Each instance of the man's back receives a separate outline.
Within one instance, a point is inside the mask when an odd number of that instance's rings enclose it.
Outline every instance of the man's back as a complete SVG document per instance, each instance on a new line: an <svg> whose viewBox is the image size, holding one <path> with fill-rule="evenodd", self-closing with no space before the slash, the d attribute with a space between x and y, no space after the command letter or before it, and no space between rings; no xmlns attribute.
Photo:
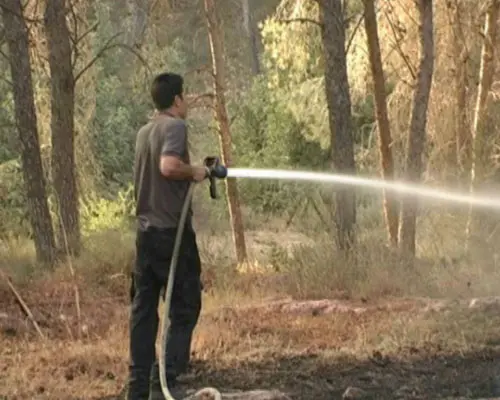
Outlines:
<svg viewBox="0 0 500 400"><path fill-rule="evenodd" d="M186 125L184 120L165 115L158 115L138 131L136 142L134 174L135 178L135 188L136 214L140 230L145 230L149 227L164 228L173 228L177 227L180 215L190 182L186 181L166 179L161 173L159 168L161 155L174 155L182 159L184 163L189 163L189 155L187 147ZM188 216L189 226L192 213L191 209Z"/></svg>

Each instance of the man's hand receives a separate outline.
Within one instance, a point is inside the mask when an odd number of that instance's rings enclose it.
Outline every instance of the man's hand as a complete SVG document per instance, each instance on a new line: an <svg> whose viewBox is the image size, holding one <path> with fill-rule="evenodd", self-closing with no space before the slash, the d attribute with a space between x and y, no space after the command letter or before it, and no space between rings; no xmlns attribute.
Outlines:
<svg viewBox="0 0 500 400"><path fill-rule="evenodd" d="M207 178L209 175L209 171L207 167L203 166L195 166L197 167L193 167L193 180L197 182L200 182Z"/></svg>
<svg viewBox="0 0 500 400"><path fill-rule="evenodd" d="M186 164L178 158L174 156L162 156L160 163L160 170L163 176L169 179L180 180L193 180L197 182L203 181L205 179L209 176L209 169L205 166L193 166Z"/></svg>

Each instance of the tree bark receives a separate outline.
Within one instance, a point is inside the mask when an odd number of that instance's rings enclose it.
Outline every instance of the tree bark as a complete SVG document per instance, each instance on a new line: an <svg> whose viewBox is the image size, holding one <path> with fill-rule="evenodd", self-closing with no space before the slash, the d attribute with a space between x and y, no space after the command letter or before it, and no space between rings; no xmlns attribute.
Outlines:
<svg viewBox="0 0 500 400"><path fill-rule="evenodd" d="M251 11L249 0L241 0L242 4L243 16L243 23L249 45L251 55L252 67L252 71L254 75L258 75L261 71L259 57L258 53L257 38L253 21Z"/></svg>
<svg viewBox="0 0 500 400"><path fill-rule="evenodd" d="M141 49L143 43L148 22L151 5L151 0L128 0L128 6L130 11L131 17L131 28L128 33L126 41L127 45L136 49ZM134 61L135 61L132 57L133 55L129 57Z"/></svg>
<svg viewBox="0 0 500 400"><path fill-rule="evenodd" d="M417 4L420 22L419 33L420 50L421 54L419 68L416 81L416 88L414 93L407 145L405 165L405 180L408 182L419 183L423 169L422 157L426 140L427 114L433 77L434 63L433 0L418 0ZM416 245L416 220L418 212L418 202L415 197L404 196L402 204L399 237L401 249L409 254L415 255Z"/></svg>
<svg viewBox="0 0 500 400"><path fill-rule="evenodd" d="M451 10L452 14L453 38L453 51L455 63L454 85L455 95L455 108L456 112L455 127L456 161L460 177L469 177L470 175L472 156L472 136L468 121L467 106L467 71L469 56L464 32L462 24L462 0L455 0Z"/></svg>
<svg viewBox="0 0 500 400"><path fill-rule="evenodd" d="M51 119L52 149L51 158L53 183L57 198L59 213L59 231L58 238L59 246L64 251L72 255L78 255L80 251L80 242L79 199L76 178L74 139L74 115L75 85L71 57L70 33L66 21L66 0L47 0L45 15L45 25L49 55L49 61L51 80Z"/></svg>
<svg viewBox="0 0 500 400"><path fill-rule="evenodd" d="M52 265L56 255L54 233L47 199L46 184L41 157L37 127L37 118L35 109L30 60L28 30L25 21L22 17L22 6L20 0L1 0L5 8L2 13L6 39L9 51L9 58L13 88L15 115L16 122L21 144L21 153L23 174L28 202L28 207L31 225L33 230L34 242L38 261Z"/></svg>
<svg viewBox="0 0 500 400"><path fill-rule="evenodd" d="M331 147L333 168L339 173L352 174L356 173L353 144L351 102L347 72L345 40L345 29L342 5L340 0L323 0L319 2L322 25L321 34L325 57L325 84L326 96L329 113L329 120L331 135ZM336 209L335 213L337 233L337 243L339 250L349 250L354 243L355 237L356 211L356 197L354 188L339 188L336 193Z"/></svg>
<svg viewBox="0 0 500 400"><path fill-rule="evenodd" d="M223 49L220 28L217 17L214 0L204 0L205 11L209 35L209 40L212 57L212 70L214 79L215 107L216 119L219 126L219 137L223 161L226 166L230 167L232 164L232 141L228 117L226 108L225 91L224 87L225 81L225 67L223 57ZM233 238L237 260L240 264L247 260L247 252L244 233L244 229L237 182L233 177L226 180L226 194L228 202Z"/></svg>
<svg viewBox="0 0 500 400"><path fill-rule="evenodd" d="M371 71L373 79L376 116L379 136L379 146L381 161L382 176L386 180L394 180L394 164L391 146L392 140L387 108L385 81L379 39L376 13L375 12L374 0L363 0L364 6L364 16L365 26ZM394 195L384 190L384 214L390 242L395 246L398 242L399 214L398 203Z"/></svg>
<svg viewBox="0 0 500 400"><path fill-rule="evenodd" d="M488 118L488 95L491 89L495 72L495 49L497 40L498 20L500 9L500 0L492 0L487 11L484 30L484 41L482 50L479 77L479 85L475 110L472 133L473 141L473 148L470 184L470 191L472 195L484 182L488 165L488 160L490 156L491 137L486 126ZM475 217L472 205L469 210L466 232L468 241L474 232L473 224ZM487 219L484 220L487 225Z"/></svg>

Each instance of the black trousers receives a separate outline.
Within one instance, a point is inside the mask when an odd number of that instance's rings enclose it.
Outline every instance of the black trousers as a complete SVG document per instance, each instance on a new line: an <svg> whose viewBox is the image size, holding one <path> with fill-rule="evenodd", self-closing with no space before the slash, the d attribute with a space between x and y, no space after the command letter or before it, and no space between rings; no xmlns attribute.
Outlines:
<svg viewBox="0 0 500 400"><path fill-rule="evenodd" d="M136 261L132 276L133 280L131 289L132 303L130 321L130 352L128 400L148 400L150 384L154 390L160 390L159 367L156 357L155 344L159 328L158 306L160 294L167 282L176 233L176 229L150 229L144 232L138 231L136 241ZM170 316L170 326L167 335L166 355L159 355L164 356L168 381L173 382L178 375L185 372L189 363L192 335L201 311L201 264L195 234L190 227L186 227L180 248L171 301Z"/></svg>

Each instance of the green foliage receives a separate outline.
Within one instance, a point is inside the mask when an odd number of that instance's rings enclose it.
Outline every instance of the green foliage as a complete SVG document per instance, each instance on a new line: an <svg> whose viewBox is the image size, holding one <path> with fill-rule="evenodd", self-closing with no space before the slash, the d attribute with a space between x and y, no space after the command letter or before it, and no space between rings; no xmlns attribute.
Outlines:
<svg viewBox="0 0 500 400"><path fill-rule="evenodd" d="M278 13L261 23L261 32L264 49L263 59L264 65L269 75L269 84L274 88L292 88L296 85L309 79L322 75L322 49L319 26L313 23L301 21L305 19L318 20L318 5L314 2L298 2L286 0L281 3Z"/></svg>
<svg viewBox="0 0 500 400"><path fill-rule="evenodd" d="M98 81L96 105L96 113L94 121L92 138L96 157L101 166L103 175L108 183L116 182L121 186L125 185L131 180L134 154L135 136L139 127L147 121L148 106L142 97L128 94L123 90L123 85L117 76Z"/></svg>
<svg viewBox="0 0 500 400"><path fill-rule="evenodd" d="M354 142L364 147L368 147L368 140L370 137L373 125L375 121L375 109L373 96L370 94L356 103L352 105L353 125L355 127L354 136Z"/></svg>
<svg viewBox="0 0 500 400"><path fill-rule="evenodd" d="M94 152L102 171L106 186L112 185L114 191L121 189L131 182L133 165L135 138L138 129L147 122L149 116L154 109L149 95L149 86L152 75L169 70L183 74L187 70L190 59L190 53L186 48L189 41L183 38L175 38L170 41L169 46L159 47L153 37L146 37L145 43L141 51L141 60L128 49L116 48L104 54L99 60L96 67L99 71L96 90L96 108L95 117L90 128L94 147ZM103 3L98 8L99 21L104 20L95 39L97 43L107 41L113 36L114 28L107 18L110 11L110 6ZM186 90L195 90L192 85L187 85ZM123 37L119 36L115 42L123 42ZM143 60L147 63L147 67L143 64ZM186 84L192 84L190 79Z"/></svg>
<svg viewBox="0 0 500 400"><path fill-rule="evenodd" d="M267 19L262 25L262 32L264 48L263 57L270 88L274 88L276 97L281 97L283 102L296 120L304 125L304 135L313 141L320 143L323 148L329 147L331 140L328 108L327 107L324 82L323 52L320 27L311 21L319 21L318 5L314 2L299 2L292 0L283 0L275 15ZM374 110L371 95L364 95L359 98L353 97L353 111L354 139L357 144L365 145L374 119ZM357 20L351 17L362 11L362 3L359 1L349 2L349 8L346 12L351 21ZM348 31L354 30L351 26Z"/></svg>
<svg viewBox="0 0 500 400"><path fill-rule="evenodd" d="M81 205L82 226L83 234L88 235L97 232L101 232L115 230L126 230L130 228L131 218L134 212L133 191L131 185L127 189L119 192L115 199L109 199L98 196L94 196L88 201Z"/></svg>
<svg viewBox="0 0 500 400"><path fill-rule="evenodd" d="M284 168L321 169L325 167L329 158L329 151L324 149L316 142L307 139L308 127L302 122L297 121L284 103L269 87L265 78L256 80L240 106L239 113L233 127L233 132L235 147L235 159L238 166L266 168ZM282 211L288 207L291 199L297 199L304 196L304 191L301 186L290 182L258 181L249 180L239 182L244 202L259 211L265 212Z"/></svg>
<svg viewBox="0 0 500 400"><path fill-rule="evenodd" d="M0 164L6 161L11 160L18 155L18 137L14 122L14 111L12 93L7 86L6 83L0 80ZM7 69L7 65L8 64L0 61L0 67L3 63Z"/></svg>
<svg viewBox="0 0 500 400"><path fill-rule="evenodd" d="M17 158L0 165L0 237L23 235L29 235L31 228L26 207L27 199L23 181L21 163Z"/></svg>

